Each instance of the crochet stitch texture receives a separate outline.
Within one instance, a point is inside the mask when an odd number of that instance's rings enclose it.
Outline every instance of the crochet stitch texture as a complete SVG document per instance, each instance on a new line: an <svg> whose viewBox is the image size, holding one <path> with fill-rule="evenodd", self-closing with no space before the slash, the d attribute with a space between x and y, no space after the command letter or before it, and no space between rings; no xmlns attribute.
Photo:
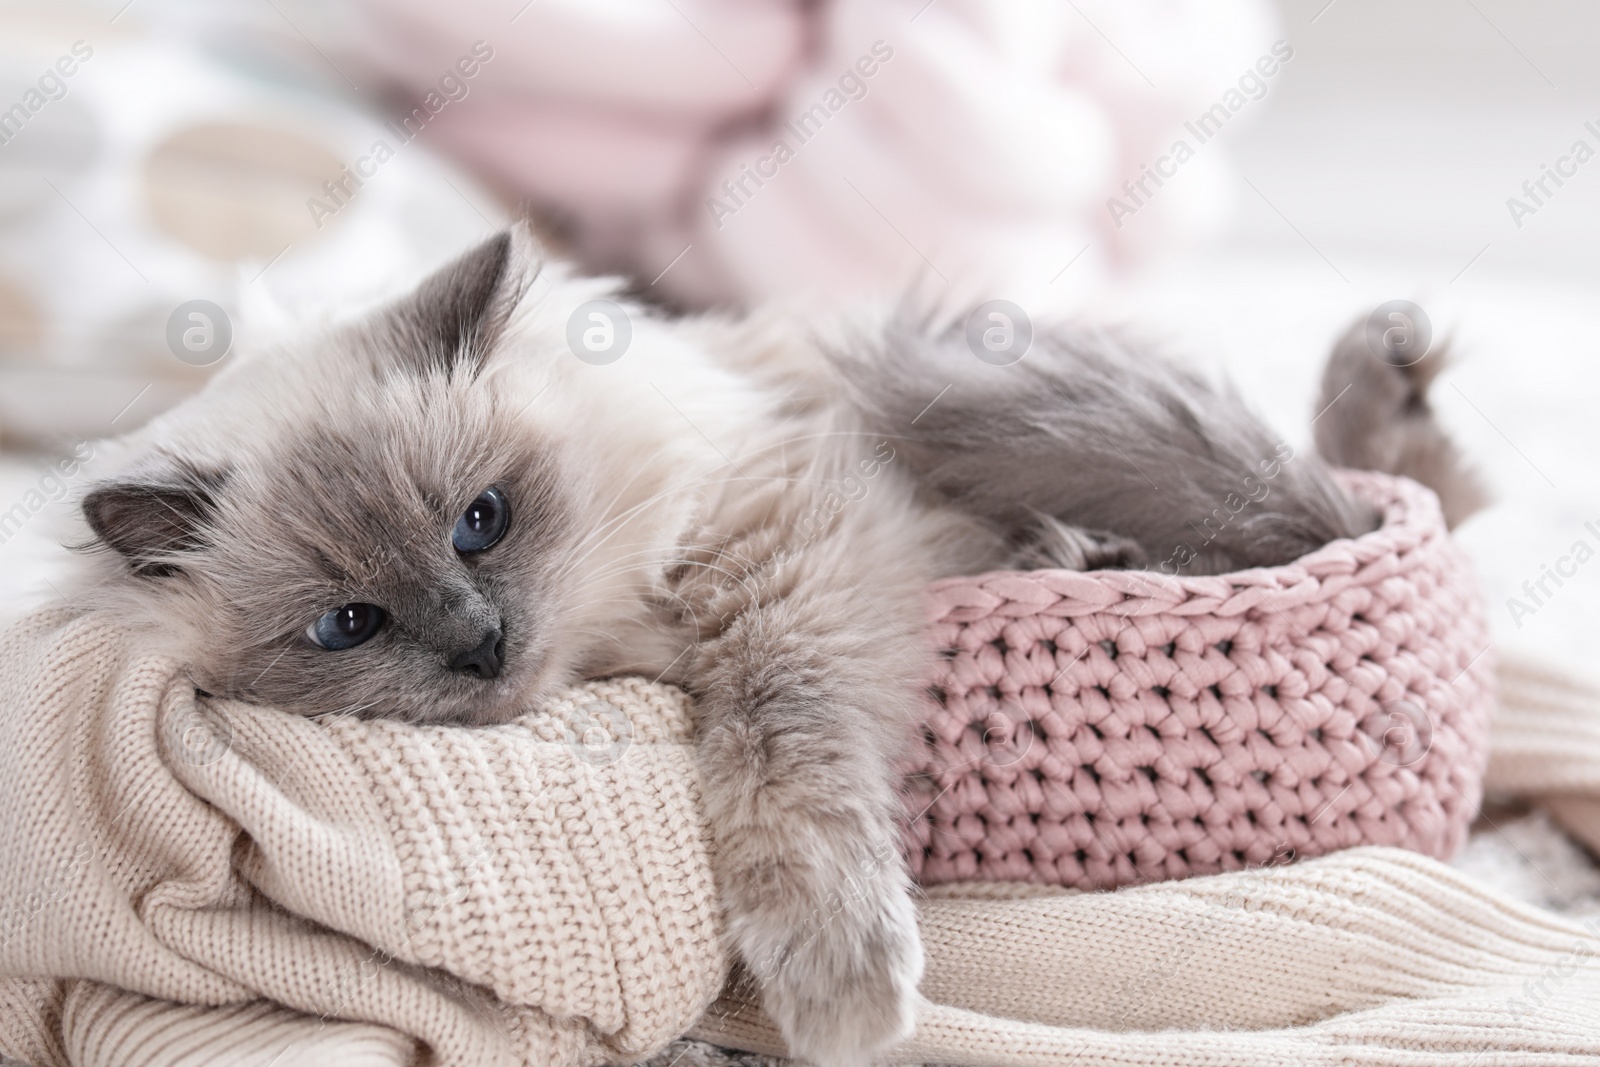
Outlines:
<svg viewBox="0 0 1600 1067"><path fill-rule="evenodd" d="M940 581L928 596L939 661L929 716L906 793L912 868L924 884L973 879L1027 881L1095 889L1275 864L1364 844L1396 845L1445 859L1461 845L1480 801L1494 673L1485 610L1467 557L1448 535L1435 494L1412 481L1368 473L1340 473L1345 485L1383 510L1381 528L1358 539L1333 542L1287 566L1198 578L1135 571L998 573Z"/></svg>

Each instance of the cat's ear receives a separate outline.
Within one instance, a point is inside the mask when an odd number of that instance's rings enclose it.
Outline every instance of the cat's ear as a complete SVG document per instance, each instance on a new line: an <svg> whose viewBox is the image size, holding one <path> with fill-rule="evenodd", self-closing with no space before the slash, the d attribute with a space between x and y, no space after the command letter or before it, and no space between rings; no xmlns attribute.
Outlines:
<svg viewBox="0 0 1600 1067"><path fill-rule="evenodd" d="M120 554L137 574L160 577L178 572L182 555L207 545L206 528L215 513L225 475L176 465L98 484L84 497L83 513L98 542Z"/></svg>
<svg viewBox="0 0 1600 1067"><path fill-rule="evenodd" d="M381 357L412 373L475 374L481 369L512 313L538 275L544 252L526 224L520 223L484 242L424 280L419 287L388 312L386 328L380 332Z"/></svg>

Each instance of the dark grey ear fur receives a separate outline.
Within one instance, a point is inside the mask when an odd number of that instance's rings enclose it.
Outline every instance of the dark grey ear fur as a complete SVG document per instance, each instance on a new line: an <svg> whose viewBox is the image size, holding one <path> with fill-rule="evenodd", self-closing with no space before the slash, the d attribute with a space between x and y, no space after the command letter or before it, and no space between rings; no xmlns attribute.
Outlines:
<svg viewBox="0 0 1600 1067"><path fill-rule="evenodd" d="M479 372L511 314L537 275L537 245L525 226L520 225L497 234L425 279L418 288L392 309L380 337L383 358L412 373L452 375L460 371L472 376Z"/></svg>
<svg viewBox="0 0 1600 1067"><path fill-rule="evenodd" d="M168 576L182 569L174 558L207 545L205 528L214 512L226 475L176 466L161 471L98 484L88 493L82 505L85 518L100 543L122 555L136 574L153 577Z"/></svg>
<svg viewBox="0 0 1600 1067"><path fill-rule="evenodd" d="M1427 397L1436 375L1450 363L1449 347L1441 342L1415 363L1401 364L1375 354L1367 344L1365 315L1354 322L1335 345L1325 368L1314 431L1318 451L1330 462L1341 466L1400 474L1422 483L1437 492L1447 524L1453 528L1485 505L1490 497L1478 473L1436 418Z"/></svg>

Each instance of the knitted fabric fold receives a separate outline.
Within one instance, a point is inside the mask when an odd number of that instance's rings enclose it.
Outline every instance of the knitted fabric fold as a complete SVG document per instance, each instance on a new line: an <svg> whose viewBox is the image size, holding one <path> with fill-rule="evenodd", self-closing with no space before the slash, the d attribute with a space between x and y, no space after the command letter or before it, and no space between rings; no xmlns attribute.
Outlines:
<svg viewBox="0 0 1600 1067"><path fill-rule="evenodd" d="M131 655L123 636L95 617L35 615L0 641L0 1051L39 1067L199 1067L204 1064L508 1067L638 1062L686 1031L737 1048L779 1054L782 1042L739 981L727 985L684 694L632 679L580 686L509 726L476 730L340 720L328 724L197 695L172 663ZM1361 848L1309 861L1092 894L1004 884L937 886L919 906L928 959L916 1032L886 1062L991 1065L1407 1064L1422 1067L1600 1063L1600 921L1587 926L1513 901L1426 857L1388 848ZM1585 682L1504 660L1489 787L1539 799L1590 841L1600 837L1600 693Z"/></svg>
<svg viewBox="0 0 1600 1067"><path fill-rule="evenodd" d="M28 619L0 643L1 883L0 1048L35 1065L86 1062L85 1007L109 987L176 1004L228 1009L268 1000L311 1019L374 1023L409 1036L448 1064L590 1064L642 1056L687 1029L714 996L723 977L713 886L698 818L686 696L632 680L586 685L506 727L475 730L345 720L326 725L268 709L198 698L174 663L130 656L120 636L98 620L54 614Z"/></svg>
<svg viewBox="0 0 1600 1067"><path fill-rule="evenodd" d="M1600 919L1581 925L1508 900L1424 856L1370 846L1299 864L1086 894L1041 889L1038 895L996 900L972 885L940 887L921 911L928 960L917 1033L885 1059L896 1064L957 1063L970 1067L1123 1067L1134 1064L1162 1067L1387 1064L1427 1067L1600 1063ZM747 998L734 994L720 1000L694 1030L694 1036L722 1045L781 1055L782 1040Z"/></svg>

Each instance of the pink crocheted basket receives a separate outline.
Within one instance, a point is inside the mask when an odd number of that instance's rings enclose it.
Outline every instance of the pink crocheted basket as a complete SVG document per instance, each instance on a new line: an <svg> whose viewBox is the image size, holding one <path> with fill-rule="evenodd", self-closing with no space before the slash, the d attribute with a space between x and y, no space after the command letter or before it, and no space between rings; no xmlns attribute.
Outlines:
<svg viewBox="0 0 1600 1067"><path fill-rule="evenodd" d="M1004 572L939 581L928 593L934 634L942 653L921 748L906 784L911 867L923 884L972 879L1039 882L1094 889L1279 863L1363 844L1397 845L1444 858L1461 846L1480 799L1494 674L1483 601L1467 559L1447 533L1435 495L1412 481L1367 473L1340 472L1345 485L1384 510L1381 528L1358 539L1336 541L1286 566L1208 577L1173 577L1153 572Z"/></svg>

